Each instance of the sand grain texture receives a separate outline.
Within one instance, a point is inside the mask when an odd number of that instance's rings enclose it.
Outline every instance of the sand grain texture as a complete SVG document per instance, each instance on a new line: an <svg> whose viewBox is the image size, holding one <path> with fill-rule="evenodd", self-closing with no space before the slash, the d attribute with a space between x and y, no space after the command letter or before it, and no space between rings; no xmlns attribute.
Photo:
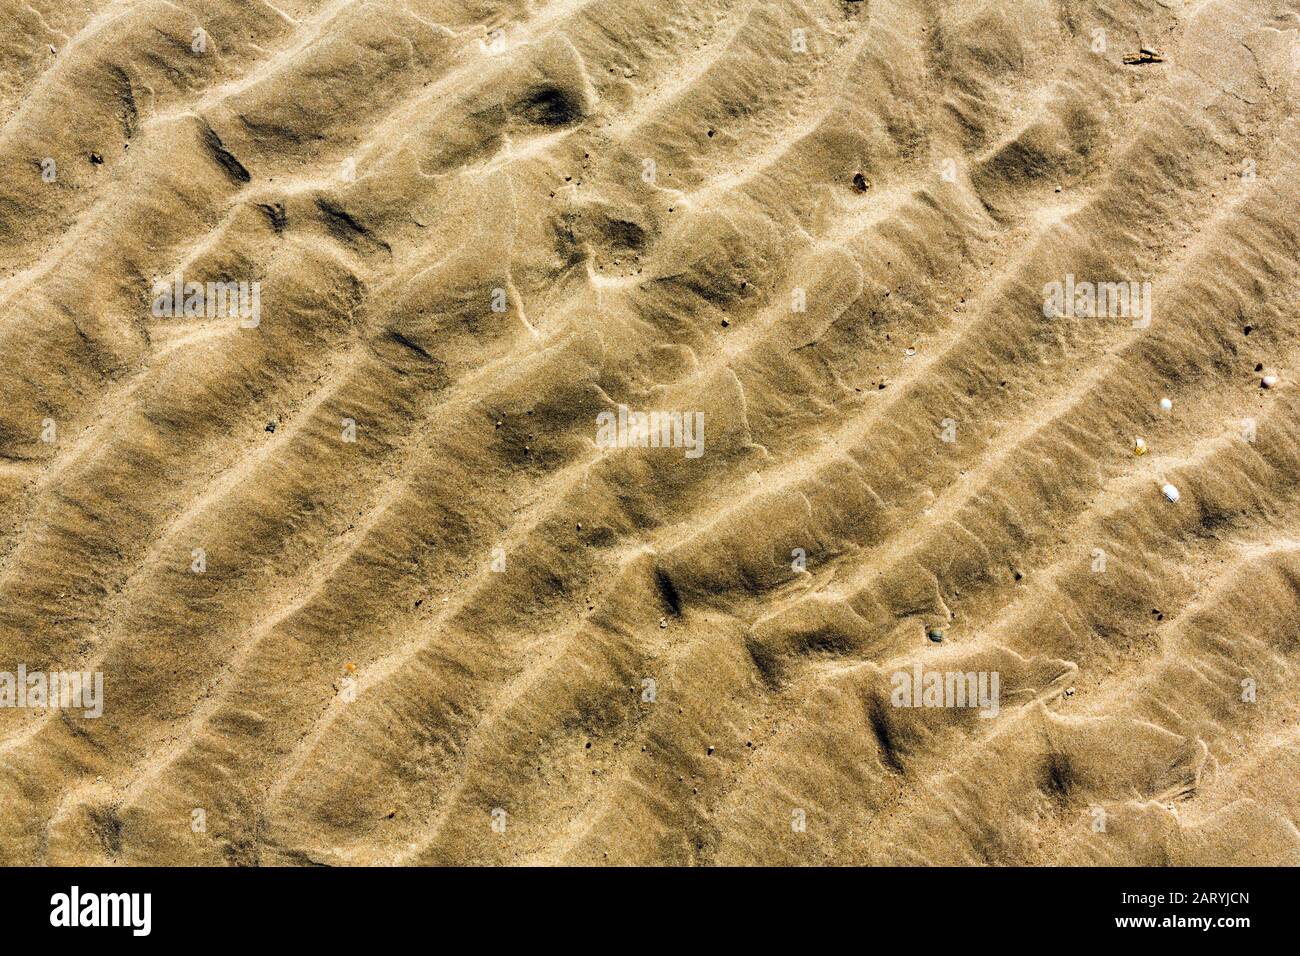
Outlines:
<svg viewBox="0 0 1300 956"><path fill-rule="evenodd" d="M1292 0L823 0L763 3L746 0L279 0L0 0L0 671L102 671L104 714L0 707L0 862L8 864L1300 864L1300 215L1300 4ZM151 314L152 282L172 276L260 283L260 324ZM1152 322L1043 315L1043 288L1066 277L1151 282ZM1001 712L892 706L891 674L922 668L1000 674ZM704 413L704 450L598 447L597 416L622 406ZM1141 45L1161 50L1163 63L1123 64Z"/></svg>

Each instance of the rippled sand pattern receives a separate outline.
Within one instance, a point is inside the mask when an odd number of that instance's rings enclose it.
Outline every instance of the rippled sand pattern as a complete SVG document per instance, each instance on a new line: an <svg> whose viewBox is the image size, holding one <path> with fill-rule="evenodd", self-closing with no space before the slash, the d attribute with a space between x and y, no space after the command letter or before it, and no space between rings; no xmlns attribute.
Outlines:
<svg viewBox="0 0 1300 956"><path fill-rule="evenodd" d="M103 716L50 705L0 706L0 862L55 864L1300 864L1300 4L1294 0L529 0L177 0L0 0L0 673L102 673ZM1136 282L1149 314L1045 315L1045 290L1064 282ZM257 285L256 314L156 314L172 279ZM898 705L899 688L931 672L998 676L996 707ZM622 447L619 411L678 411L691 433L660 447Z"/></svg>

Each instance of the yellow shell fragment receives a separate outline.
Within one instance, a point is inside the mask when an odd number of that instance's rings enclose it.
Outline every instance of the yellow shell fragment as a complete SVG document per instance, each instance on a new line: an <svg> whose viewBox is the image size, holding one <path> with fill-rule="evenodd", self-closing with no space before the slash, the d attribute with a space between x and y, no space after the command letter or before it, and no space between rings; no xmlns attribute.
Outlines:
<svg viewBox="0 0 1300 956"><path fill-rule="evenodd" d="M1138 53L1134 54L1126 54L1123 58L1123 63L1131 65L1135 65L1164 62L1164 57L1161 51L1147 47L1141 47Z"/></svg>

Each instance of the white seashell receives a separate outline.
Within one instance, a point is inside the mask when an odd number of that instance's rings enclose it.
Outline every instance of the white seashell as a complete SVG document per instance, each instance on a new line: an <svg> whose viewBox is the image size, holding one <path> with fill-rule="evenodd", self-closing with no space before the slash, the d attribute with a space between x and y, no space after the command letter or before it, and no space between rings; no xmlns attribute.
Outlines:
<svg viewBox="0 0 1300 956"><path fill-rule="evenodd" d="M1267 389L1276 386L1279 380L1277 375L1265 375L1261 381L1262 386Z"/></svg>
<svg viewBox="0 0 1300 956"><path fill-rule="evenodd" d="M1180 497L1180 493L1176 487L1171 484L1167 483L1162 488L1162 492L1169 501L1175 503L1179 501Z"/></svg>
<svg viewBox="0 0 1300 956"><path fill-rule="evenodd" d="M1167 412L1172 411L1172 401L1168 398L1162 398L1160 404L1161 409Z"/></svg>

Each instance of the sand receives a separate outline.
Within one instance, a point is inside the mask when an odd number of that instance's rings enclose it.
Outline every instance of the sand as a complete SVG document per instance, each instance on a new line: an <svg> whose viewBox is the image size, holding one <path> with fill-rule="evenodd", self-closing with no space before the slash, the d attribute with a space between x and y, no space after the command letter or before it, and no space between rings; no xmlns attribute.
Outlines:
<svg viewBox="0 0 1300 956"><path fill-rule="evenodd" d="M0 863L76 865L781 864L1300 864L1300 266L1300 5L1293 0L813 0L483 0L2 0L0 31ZM41 699L39 685L87 674L80 701Z"/></svg>

